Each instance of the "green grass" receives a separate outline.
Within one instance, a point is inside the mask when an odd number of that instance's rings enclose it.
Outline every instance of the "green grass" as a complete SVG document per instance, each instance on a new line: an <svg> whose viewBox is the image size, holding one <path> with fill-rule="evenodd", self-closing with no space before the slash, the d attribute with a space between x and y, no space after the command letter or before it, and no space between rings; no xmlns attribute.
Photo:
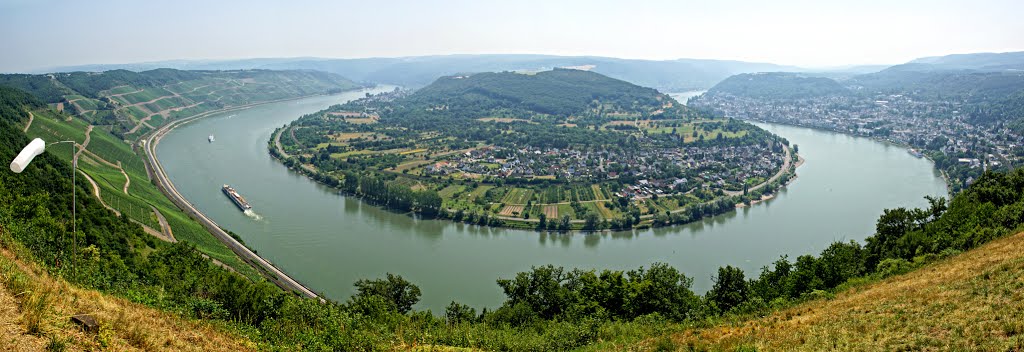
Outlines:
<svg viewBox="0 0 1024 352"><path fill-rule="evenodd" d="M525 204L531 200L533 195L533 191L529 189L519 188L511 188L505 195L501 200L502 203L509 204Z"/></svg>
<svg viewBox="0 0 1024 352"><path fill-rule="evenodd" d="M31 138L42 138L48 143L66 140L73 140L80 144L85 141L85 135L86 123L79 119L73 119L70 121L66 121L64 116L50 110L37 110L33 112L35 118L27 134ZM66 156L70 159L70 148L66 145L59 146L48 146L48 149L53 149L62 156Z"/></svg>
<svg viewBox="0 0 1024 352"><path fill-rule="evenodd" d="M581 203L581 206L591 212L598 215L602 215L602 211L598 208L597 203L591 202L587 202L589 203Z"/></svg>
<svg viewBox="0 0 1024 352"><path fill-rule="evenodd" d="M465 190L466 186L462 185L451 185L442 189L439 193L440 196L445 199L450 199L454 197L454 195Z"/></svg>
<svg viewBox="0 0 1024 352"><path fill-rule="evenodd" d="M72 100L77 100L73 103L76 104L80 107L85 110L96 110L98 107L100 102L96 100L87 98L80 96L67 96L67 99Z"/></svg>
<svg viewBox="0 0 1024 352"><path fill-rule="evenodd" d="M559 204L557 205L558 209L558 217L561 218L565 216L565 215L569 215L571 219L572 218L575 219L576 217L575 211L573 209L569 204Z"/></svg>
<svg viewBox="0 0 1024 352"><path fill-rule="evenodd" d="M126 111L133 117L137 120L140 120L144 118L149 115L148 113L144 111L140 108L135 106L129 106L123 109Z"/></svg>
<svg viewBox="0 0 1024 352"><path fill-rule="evenodd" d="M131 149L128 145L121 141L111 134L99 129L94 129L92 133L91 140L87 149L106 160L115 164L120 161L123 168L134 178L140 178L145 179L147 176L143 162Z"/></svg>
<svg viewBox="0 0 1024 352"><path fill-rule="evenodd" d="M251 279L261 280L257 271L240 260L233 252L205 230L201 225L185 215L148 180L141 157L133 153L129 146L101 128L94 128L88 149L99 156L114 163L119 159L132 181L128 196L123 193L124 177L116 168L97 162L89 163L87 154L83 154L78 167L91 176L96 181L105 202L127 216L159 230L159 225L153 217L150 205L155 206L167 219L175 237L180 241L192 242L201 252L234 268ZM84 142L86 123L76 118L67 123L63 116L48 110L32 111L36 117L28 133L29 137L40 137L48 142L72 138L79 142ZM65 160L72 160L72 147L68 144L48 146L47 152L52 153Z"/></svg>
<svg viewBox="0 0 1024 352"><path fill-rule="evenodd" d="M545 188L541 195L541 199L542 203L555 203L562 202L563 198L563 190L561 186L557 185L553 185Z"/></svg>
<svg viewBox="0 0 1024 352"><path fill-rule="evenodd" d="M591 191L594 195L594 199L597 200L605 200L609 199L609 197L605 195L604 191L601 186L602 185L594 184L592 185L591 186Z"/></svg>
<svg viewBox="0 0 1024 352"><path fill-rule="evenodd" d="M101 94L106 95L123 94L124 93L133 92L137 90L137 88L129 86L122 86L120 87L116 87L106 91L102 92L101 93Z"/></svg>
<svg viewBox="0 0 1024 352"><path fill-rule="evenodd" d="M156 112L179 107L190 105L191 103L181 98L177 97L167 97L148 104L143 105L151 111Z"/></svg>
<svg viewBox="0 0 1024 352"><path fill-rule="evenodd" d="M124 99L131 104L134 104L149 101L165 96L173 96L173 93L161 88L157 88L146 88L140 92L128 94L119 96Z"/></svg>
<svg viewBox="0 0 1024 352"><path fill-rule="evenodd" d="M494 188L494 186L486 185L482 185L482 184L477 187L470 193L470 197L471 199L475 199L484 196L485 193L489 190L493 188Z"/></svg>

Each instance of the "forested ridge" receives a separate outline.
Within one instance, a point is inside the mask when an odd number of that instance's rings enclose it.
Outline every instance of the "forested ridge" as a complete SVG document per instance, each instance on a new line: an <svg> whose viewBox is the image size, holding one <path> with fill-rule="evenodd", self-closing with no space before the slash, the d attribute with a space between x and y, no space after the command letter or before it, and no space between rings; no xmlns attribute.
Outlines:
<svg viewBox="0 0 1024 352"><path fill-rule="evenodd" d="M834 96L843 96L851 94L849 90L834 80L822 77L815 77L794 73L754 73L731 76L720 82L705 93L710 95L719 94L728 94L750 98L773 99L804 99L813 97Z"/></svg>

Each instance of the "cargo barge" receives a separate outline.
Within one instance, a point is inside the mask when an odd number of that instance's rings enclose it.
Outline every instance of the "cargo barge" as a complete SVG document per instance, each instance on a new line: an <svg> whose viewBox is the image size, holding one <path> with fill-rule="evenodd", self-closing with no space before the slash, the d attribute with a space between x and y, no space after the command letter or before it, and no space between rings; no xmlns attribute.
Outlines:
<svg viewBox="0 0 1024 352"><path fill-rule="evenodd" d="M233 188L225 184L222 189L223 193L229 197L240 209L244 212L252 209L251 205Z"/></svg>

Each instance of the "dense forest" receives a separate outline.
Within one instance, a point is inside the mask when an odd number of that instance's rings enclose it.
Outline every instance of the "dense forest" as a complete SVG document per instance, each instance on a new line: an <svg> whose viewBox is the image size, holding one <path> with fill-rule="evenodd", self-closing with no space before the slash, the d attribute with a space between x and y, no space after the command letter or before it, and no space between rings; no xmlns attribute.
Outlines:
<svg viewBox="0 0 1024 352"><path fill-rule="evenodd" d="M754 276L729 265L718 270L712 289L705 296L694 293L685 271L659 263L631 270L575 270L544 265L496 282L507 298L496 310L478 309L454 302L443 312L417 311L414 307L421 293L414 283L394 275L354 282L358 293L344 303L321 303L285 293L265 281L254 282L212 264L187 243L164 243L144 233L139 226L106 210L92 196L83 180L76 184L78 233L71 233L70 164L44 152L23 174L0 172L0 244L7 248L20 248L53 273L82 286L100 290L189 317L224 321L266 349L289 348L308 350L379 350L428 344L504 350L562 350L605 341L643 338L672 327L703 325L729 315L755 316L808 298L827 297L846 286L908 271L922 264L972 248L1019 228L1024 220L1024 169L1006 173L986 173L975 184L950 200L931 198L928 209L887 209L878 220L875 234L862 243L837 242L816 256L803 255L791 260L784 256ZM44 104L17 90L3 88L0 92L0 159L10 160L28 140L17 126L27 117L23 110Z"/></svg>
<svg viewBox="0 0 1024 352"><path fill-rule="evenodd" d="M851 94L849 90L837 82L828 78L807 76L802 74L790 73L752 73L732 76L720 82L705 93L710 95L721 94L729 94L742 97L766 99L793 100L831 96L845 96Z"/></svg>

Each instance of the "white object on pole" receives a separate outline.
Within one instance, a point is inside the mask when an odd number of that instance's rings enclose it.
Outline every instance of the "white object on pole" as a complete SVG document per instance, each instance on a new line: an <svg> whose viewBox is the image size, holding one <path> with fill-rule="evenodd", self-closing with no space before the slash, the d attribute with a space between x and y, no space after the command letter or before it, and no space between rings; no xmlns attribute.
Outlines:
<svg viewBox="0 0 1024 352"><path fill-rule="evenodd" d="M35 138L26 146L10 164L10 169L16 173L21 173L35 157L41 154L45 149L45 142L39 138Z"/></svg>

